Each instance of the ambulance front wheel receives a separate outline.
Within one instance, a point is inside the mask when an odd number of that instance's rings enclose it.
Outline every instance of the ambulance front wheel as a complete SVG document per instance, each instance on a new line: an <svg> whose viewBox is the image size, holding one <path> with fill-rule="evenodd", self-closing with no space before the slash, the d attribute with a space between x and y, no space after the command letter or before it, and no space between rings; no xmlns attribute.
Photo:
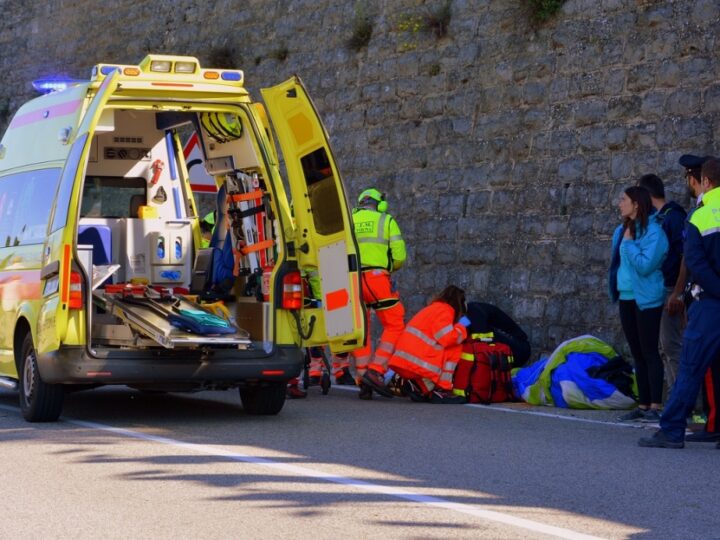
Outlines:
<svg viewBox="0 0 720 540"><path fill-rule="evenodd" d="M64 398L64 389L62 385L45 383L40 376L37 364L37 357L32 340L32 336L28 332L23 341L18 369L19 377L19 398L22 415L28 422L49 422L56 421L61 414Z"/></svg>
<svg viewBox="0 0 720 540"><path fill-rule="evenodd" d="M259 385L240 389L240 397L245 412L251 415L276 415L280 412L284 405L286 396L286 382L273 382L263 386Z"/></svg>

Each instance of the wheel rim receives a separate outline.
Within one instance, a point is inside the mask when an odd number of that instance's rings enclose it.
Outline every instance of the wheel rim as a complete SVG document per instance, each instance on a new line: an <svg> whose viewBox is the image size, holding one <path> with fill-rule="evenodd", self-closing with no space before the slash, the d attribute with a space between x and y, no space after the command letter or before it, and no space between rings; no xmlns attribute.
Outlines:
<svg viewBox="0 0 720 540"><path fill-rule="evenodd" d="M34 352L30 350L25 359L23 377L23 395L26 405L29 405L35 388L35 359Z"/></svg>

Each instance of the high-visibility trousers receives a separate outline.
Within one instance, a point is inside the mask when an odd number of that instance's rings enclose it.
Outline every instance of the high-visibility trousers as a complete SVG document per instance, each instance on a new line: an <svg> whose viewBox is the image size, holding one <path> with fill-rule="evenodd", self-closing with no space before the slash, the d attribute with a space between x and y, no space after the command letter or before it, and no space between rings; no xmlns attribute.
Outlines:
<svg viewBox="0 0 720 540"><path fill-rule="evenodd" d="M400 301L398 292L393 290L389 272L385 270L373 269L363 271L362 275L363 283L363 299L366 309L366 318L368 325L365 343L363 347L352 352L351 355L354 362L357 376L361 377L368 368L384 374L387 370L388 361L394 350L395 343L405 328L404 318L405 314L404 307ZM370 309L374 310L375 314L382 326L383 330L374 354L372 350L370 316ZM349 368L352 359L335 356L333 360L333 370L336 375L344 368Z"/></svg>

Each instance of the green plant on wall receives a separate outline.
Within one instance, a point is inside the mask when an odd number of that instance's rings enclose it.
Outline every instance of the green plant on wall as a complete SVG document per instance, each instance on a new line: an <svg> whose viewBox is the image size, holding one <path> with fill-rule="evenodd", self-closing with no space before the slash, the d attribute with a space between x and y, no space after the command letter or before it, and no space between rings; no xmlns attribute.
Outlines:
<svg viewBox="0 0 720 540"><path fill-rule="evenodd" d="M422 33L432 32L437 39L441 39L447 35L452 14L451 5L451 0L447 0L439 6L428 10L422 14L415 14L403 13L398 17L396 25L396 30L401 33L403 37L400 42L400 50L405 51L414 50L418 45L420 41Z"/></svg>
<svg viewBox="0 0 720 540"><path fill-rule="evenodd" d="M529 6L531 18L535 21L539 23L547 21L559 12L566 0L523 0Z"/></svg>
<svg viewBox="0 0 720 540"><path fill-rule="evenodd" d="M352 34L351 35L347 42L347 46L351 49L357 52L368 45L372 36L373 26L371 19L367 14L364 3L360 2L355 5L355 16L353 22Z"/></svg>

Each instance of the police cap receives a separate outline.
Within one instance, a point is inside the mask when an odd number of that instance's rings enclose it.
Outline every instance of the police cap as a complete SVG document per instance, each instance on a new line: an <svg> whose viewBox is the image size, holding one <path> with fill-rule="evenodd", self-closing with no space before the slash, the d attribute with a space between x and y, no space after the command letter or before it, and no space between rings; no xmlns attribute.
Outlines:
<svg viewBox="0 0 720 540"><path fill-rule="evenodd" d="M704 163L713 156L704 156L702 157L690 154L684 154L679 159L679 164L683 167L689 170L696 170L701 168Z"/></svg>

